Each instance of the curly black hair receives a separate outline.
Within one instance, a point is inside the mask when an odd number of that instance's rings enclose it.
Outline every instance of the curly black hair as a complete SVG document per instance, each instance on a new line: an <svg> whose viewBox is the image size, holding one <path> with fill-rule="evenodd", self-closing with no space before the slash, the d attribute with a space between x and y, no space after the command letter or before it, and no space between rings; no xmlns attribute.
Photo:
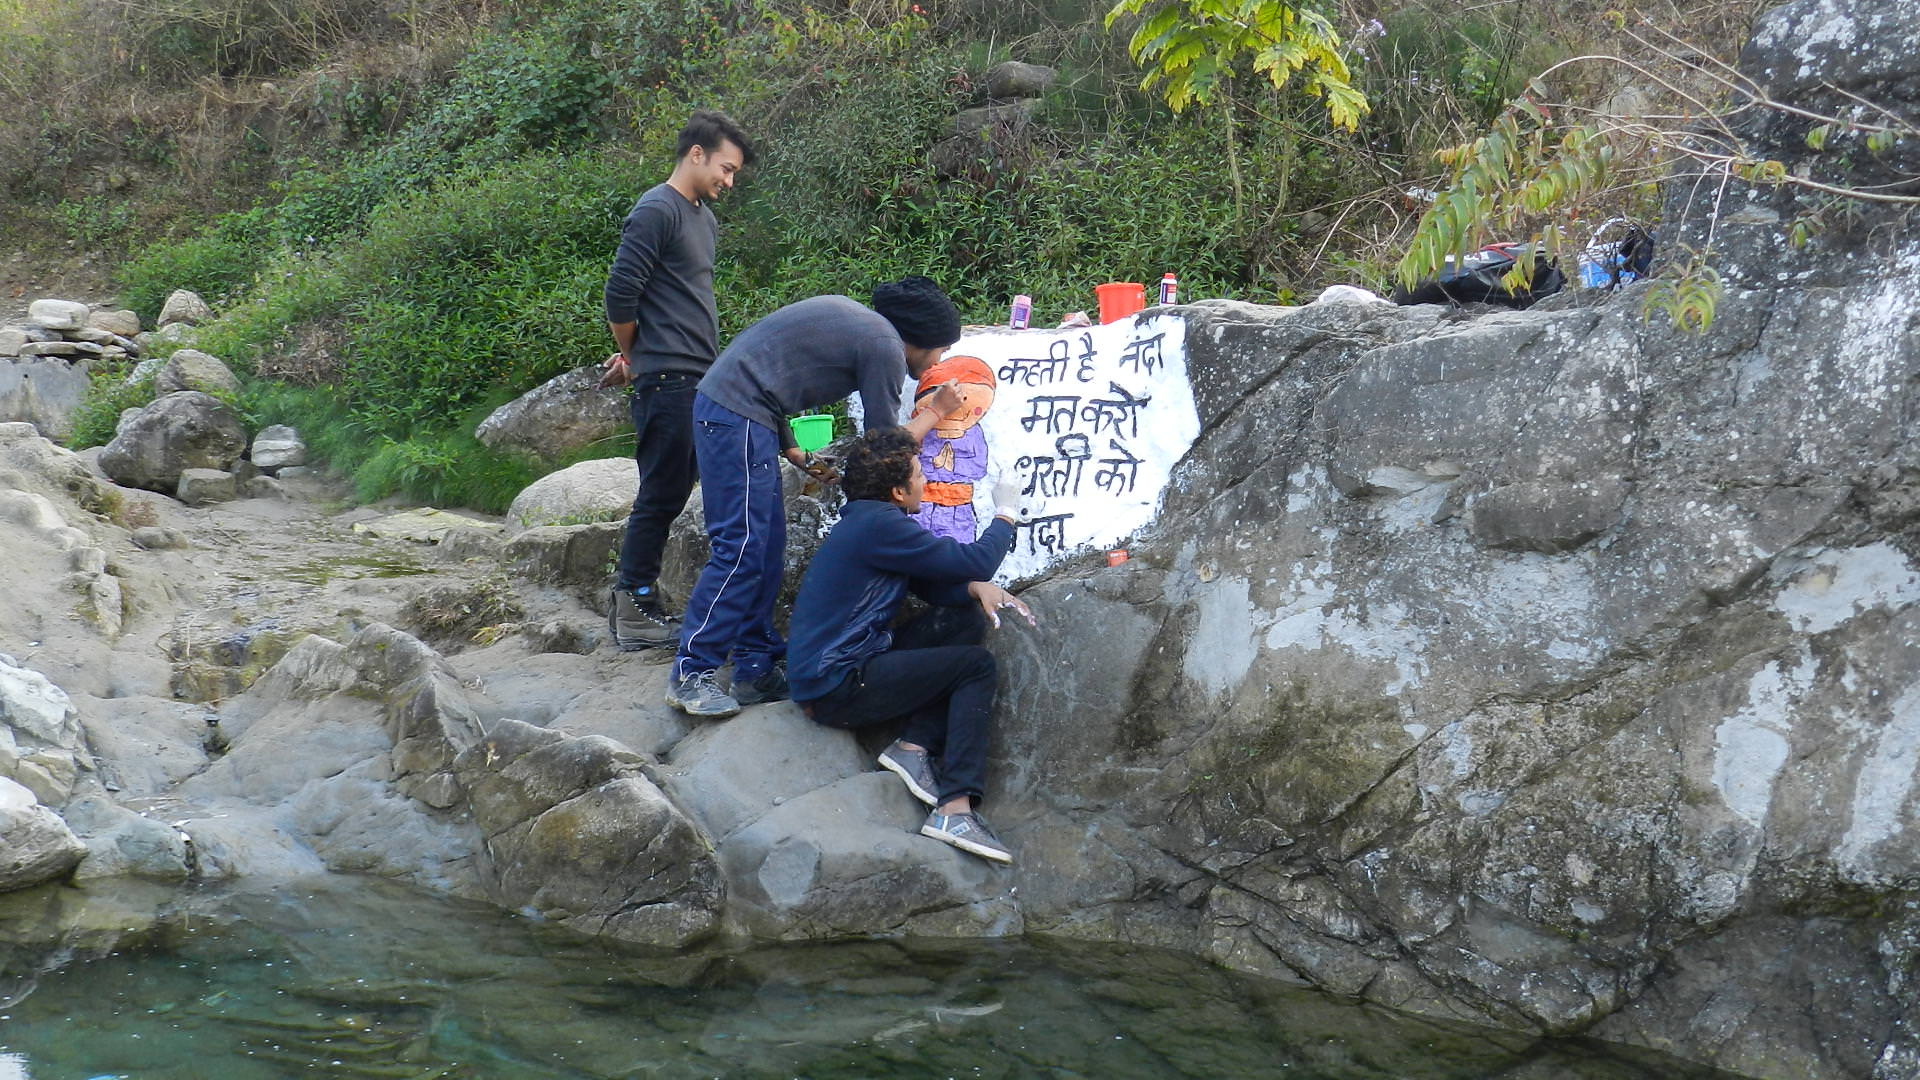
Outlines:
<svg viewBox="0 0 1920 1080"><path fill-rule="evenodd" d="M848 500L868 499L890 501L893 488L906 488L910 482L913 464L920 448L906 428L892 427L868 430L852 446L844 459L842 489Z"/></svg>

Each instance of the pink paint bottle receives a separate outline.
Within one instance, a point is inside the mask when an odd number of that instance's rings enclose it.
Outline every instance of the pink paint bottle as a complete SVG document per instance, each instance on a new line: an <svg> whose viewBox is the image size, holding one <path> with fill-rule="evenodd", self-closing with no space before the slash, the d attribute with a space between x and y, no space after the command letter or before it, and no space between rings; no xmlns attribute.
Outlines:
<svg viewBox="0 0 1920 1080"><path fill-rule="evenodd" d="M1025 294L1018 294L1012 300L1008 327L1015 329L1025 329L1029 326L1032 304L1031 297Z"/></svg>

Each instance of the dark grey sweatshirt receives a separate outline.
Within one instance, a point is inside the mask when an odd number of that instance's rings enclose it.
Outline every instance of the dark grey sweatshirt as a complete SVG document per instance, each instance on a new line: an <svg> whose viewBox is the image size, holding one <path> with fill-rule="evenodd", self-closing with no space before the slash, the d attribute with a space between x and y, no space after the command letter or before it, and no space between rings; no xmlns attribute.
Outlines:
<svg viewBox="0 0 1920 1080"><path fill-rule="evenodd" d="M772 313L737 334L699 385L699 390L721 406L778 432L783 449L795 445L785 417L840 400L855 391L860 392L868 428L895 426L907 370L902 339L887 319L846 296L828 295L798 301Z"/></svg>
<svg viewBox="0 0 1920 1080"><path fill-rule="evenodd" d="M610 323L637 322L635 342L628 357L634 376L664 371L704 375L717 353L717 319L713 289L713 269L718 225L710 209L686 199L665 182L644 193L628 214L603 294L606 317Z"/></svg>

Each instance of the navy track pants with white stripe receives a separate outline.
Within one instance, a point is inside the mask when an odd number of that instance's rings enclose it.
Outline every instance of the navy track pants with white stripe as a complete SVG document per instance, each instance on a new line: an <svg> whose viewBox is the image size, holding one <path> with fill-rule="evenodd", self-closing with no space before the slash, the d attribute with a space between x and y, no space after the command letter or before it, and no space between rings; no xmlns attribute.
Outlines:
<svg viewBox="0 0 1920 1080"><path fill-rule="evenodd" d="M784 506L779 465L780 441L775 432L727 409L698 392L693 406L694 436L710 554L687 603L674 674L675 679L733 662L735 684L755 679L785 655L786 645L772 625L773 606L782 580L786 543Z"/></svg>

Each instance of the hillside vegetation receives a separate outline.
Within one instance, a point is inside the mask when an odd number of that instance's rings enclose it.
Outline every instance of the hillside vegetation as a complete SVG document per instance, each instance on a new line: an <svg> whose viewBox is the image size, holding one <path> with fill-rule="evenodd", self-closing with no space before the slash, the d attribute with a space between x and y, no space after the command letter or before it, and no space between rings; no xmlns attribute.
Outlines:
<svg viewBox="0 0 1920 1080"><path fill-rule="evenodd" d="M1284 303L1337 280L1383 288L1419 211L1418 192L1441 183L1434 151L1474 138L1542 71L1573 56L1632 47L1614 31L1644 18L1714 48L1731 48L1752 4L1362 2L1323 6L1368 111L1353 132L1334 127L1324 102L1246 71L1224 75L1214 98L1176 113L1141 83L1126 46L1136 15L1105 26L1108 5L1077 0L846 0L815 5L791 0L407 0L0 0L0 32L27 63L0 73L0 162L8 232L123 254L122 299L151 319L169 289L195 288L224 313L199 343L250 377L242 404L256 422L293 422L370 499L391 492L497 510L539 467L485 451L468 434L484 411L544 379L607 353L598 295L622 215L638 193L667 174L676 128L693 107L726 109L757 139L764 156L723 204L718 290L724 337L781 304L824 291L862 296L878 281L923 272L945 283L971 321L997 321L1014 292L1033 295L1037 320L1092 306L1093 284L1179 273L1184 294ZM1060 74L1029 123L995 123L970 142L945 141L952 116L985 101L984 74L1008 58L1054 67ZM1599 104L1636 81L1621 65L1564 66L1552 85L1558 98ZM132 391L106 381L76 441L103 440ZM1650 205L1647 175L1613 189L1614 206Z"/></svg>

